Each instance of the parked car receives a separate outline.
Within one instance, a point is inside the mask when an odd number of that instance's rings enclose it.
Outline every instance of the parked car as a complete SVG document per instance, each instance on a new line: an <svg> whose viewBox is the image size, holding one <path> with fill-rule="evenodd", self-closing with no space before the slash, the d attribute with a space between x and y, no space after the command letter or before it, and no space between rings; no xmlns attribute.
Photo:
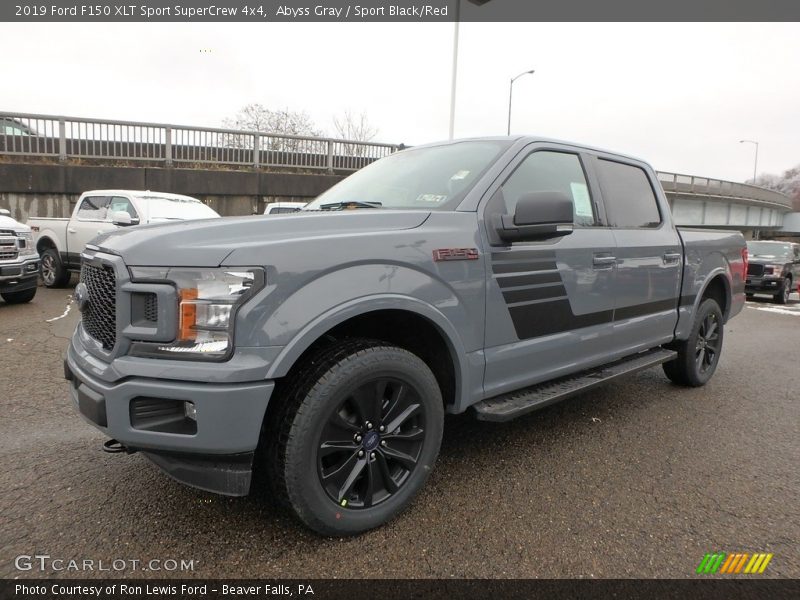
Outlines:
<svg viewBox="0 0 800 600"><path fill-rule="evenodd" d="M68 284L70 277L70 272L80 270L80 253L92 239L103 233L130 226L172 221L218 218L219 214L196 198L181 195L147 191L115 190L97 190L82 193L70 218L29 218L27 222L34 233L37 250L41 256L41 276L46 287L58 287Z"/></svg>
<svg viewBox="0 0 800 600"><path fill-rule="evenodd" d="M267 205L263 214L267 215L283 214L287 213L296 212L302 209L307 204L304 202L273 202Z"/></svg>
<svg viewBox="0 0 800 600"><path fill-rule="evenodd" d="M274 494L309 527L325 535L350 535L381 525L407 507L435 465L446 413L473 412L480 420L506 421L634 371L661 364L670 380L684 386L703 386L716 370L723 344L723 325L743 308L747 248L740 232L677 229L655 171L644 162L618 154L539 138L516 137L464 140L409 149L381 159L345 179L298 212L275 217L245 217L102 234L86 249L76 296L82 315L66 354L65 372L76 409L109 438L108 450L140 451L180 482L233 497L248 494L254 467L265 474Z"/></svg>
<svg viewBox="0 0 800 600"><path fill-rule="evenodd" d="M39 257L36 251L31 231L29 227L11 218L10 211L0 208L0 295L6 303L12 304L29 302L35 297L38 281Z"/></svg>
<svg viewBox="0 0 800 600"><path fill-rule="evenodd" d="M749 262L746 283L746 295L750 297L757 293L772 295L775 302L785 305L789 300L790 295L794 290L794 285L800 282L800 244L778 241L748 241Z"/></svg>

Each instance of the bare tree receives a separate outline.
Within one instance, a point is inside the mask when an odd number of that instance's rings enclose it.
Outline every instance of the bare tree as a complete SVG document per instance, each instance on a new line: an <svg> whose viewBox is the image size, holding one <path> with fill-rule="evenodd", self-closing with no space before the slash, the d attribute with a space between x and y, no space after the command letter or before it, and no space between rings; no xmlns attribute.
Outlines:
<svg viewBox="0 0 800 600"><path fill-rule="evenodd" d="M355 115L347 109L340 117L334 117L333 121L337 137L347 140L358 142L367 142L372 140L378 133L378 129L371 124L365 112ZM343 150L348 154L354 156L359 156L365 153L366 148L362 145L350 144L345 144Z"/></svg>
<svg viewBox="0 0 800 600"><path fill-rule="evenodd" d="M782 175L768 174L761 174L754 180L749 180L748 183L753 183L759 186L775 190L784 193L792 199L794 204L794 210L800 211L800 163L798 165L786 171Z"/></svg>
<svg viewBox="0 0 800 600"><path fill-rule="evenodd" d="M316 126L310 116L305 111L271 110L258 103L253 103L243 106L234 117L224 119L222 124L225 128L264 133L264 137L261 145L263 149L283 151L295 151L306 149L308 142L277 137L269 137L269 134L278 135L288 135L314 137L321 137L325 135ZM251 148L253 139L249 136L231 135L226 136L226 145L233 147L240 147Z"/></svg>

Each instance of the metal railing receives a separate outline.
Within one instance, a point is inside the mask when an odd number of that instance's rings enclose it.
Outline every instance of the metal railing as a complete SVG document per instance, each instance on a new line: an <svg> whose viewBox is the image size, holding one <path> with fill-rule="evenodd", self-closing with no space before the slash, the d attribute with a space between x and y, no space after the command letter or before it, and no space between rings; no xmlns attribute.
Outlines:
<svg viewBox="0 0 800 600"><path fill-rule="evenodd" d="M57 158L63 161L70 159L87 159L149 162L169 166L176 164L210 164L273 168L292 168L326 171L355 171L398 150L400 145L216 128L205 128L177 125L92 119L20 113L0 112L0 154ZM717 197L721 200L741 200L791 208L793 202L784 194L758 186L676 173L658 172L659 180L666 193L699 197Z"/></svg>
<svg viewBox="0 0 800 600"><path fill-rule="evenodd" d="M399 149L398 145L218 128L208 128L152 123L119 121L21 113L0 112L0 154L57 158L62 161L70 159L87 159L152 162L170 166L174 164L212 164L254 167L284 167L329 171L354 171Z"/></svg>
<svg viewBox="0 0 800 600"><path fill-rule="evenodd" d="M753 185L690 175L664 172L658 172L657 176L665 192L680 195L717 198L728 201L737 200L770 204L783 208L792 208L792 201L788 196L776 191Z"/></svg>

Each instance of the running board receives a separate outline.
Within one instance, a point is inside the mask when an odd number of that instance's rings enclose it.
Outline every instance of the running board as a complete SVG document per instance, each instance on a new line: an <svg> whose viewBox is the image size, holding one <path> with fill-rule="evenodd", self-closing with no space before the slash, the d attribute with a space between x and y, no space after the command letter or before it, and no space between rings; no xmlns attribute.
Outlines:
<svg viewBox="0 0 800 600"><path fill-rule="evenodd" d="M616 378L658 365L676 358L677 352L670 350L658 348L621 359L617 361L570 376L564 377L484 400L474 405L477 419L486 421L504 422L575 395L582 393Z"/></svg>

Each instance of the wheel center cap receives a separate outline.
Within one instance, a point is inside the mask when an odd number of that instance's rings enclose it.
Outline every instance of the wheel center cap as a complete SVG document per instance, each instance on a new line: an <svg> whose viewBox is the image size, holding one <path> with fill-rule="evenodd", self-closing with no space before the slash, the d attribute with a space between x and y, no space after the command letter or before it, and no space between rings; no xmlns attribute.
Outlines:
<svg viewBox="0 0 800 600"><path fill-rule="evenodd" d="M377 448L380 442L380 435L375 431L370 431L364 436L362 444L364 449L367 451L371 451Z"/></svg>

